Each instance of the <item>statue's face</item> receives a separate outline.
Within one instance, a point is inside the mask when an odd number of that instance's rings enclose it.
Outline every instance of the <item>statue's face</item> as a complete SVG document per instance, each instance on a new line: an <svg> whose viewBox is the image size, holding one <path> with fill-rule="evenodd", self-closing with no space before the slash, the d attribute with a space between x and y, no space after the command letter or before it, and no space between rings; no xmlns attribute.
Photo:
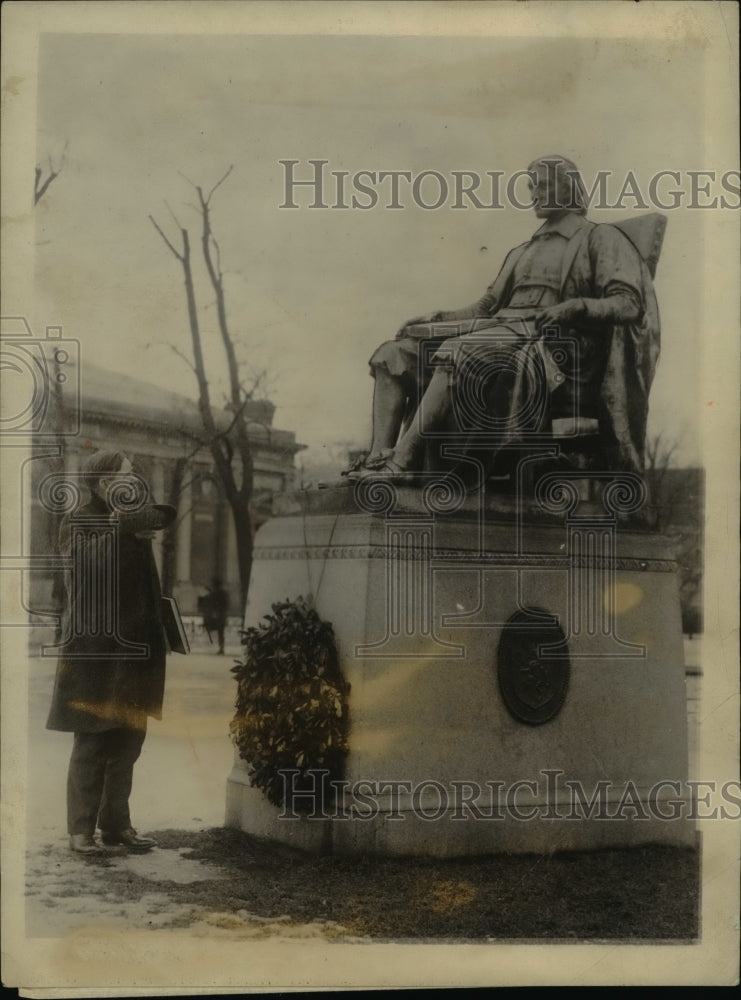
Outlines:
<svg viewBox="0 0 741 1000"><path fill-rule="evenodd" d="M563 212L568 204L568 191L564 192L564 188L559 171L555 170L553 164L549 166L540 162L532 169L528 184L536 217L545 218Z"/></svg>

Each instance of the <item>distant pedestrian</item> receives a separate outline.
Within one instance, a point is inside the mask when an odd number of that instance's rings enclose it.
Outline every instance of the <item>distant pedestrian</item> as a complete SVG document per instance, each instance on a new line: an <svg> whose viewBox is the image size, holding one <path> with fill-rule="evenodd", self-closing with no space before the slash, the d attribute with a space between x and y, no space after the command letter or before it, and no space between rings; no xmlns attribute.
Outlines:
<svg viewBox="0 0 741 1000"><path fill-rule="evenodd" d="M208 588L208 592L202 600L201 604L204 615L204 626L208 633L216 632L218 640L218 654L224 655L225 631L229 606L229 595L223 587L220 579L215 577Z"/></svg>
<svg viewBox="0 0 741 1000"><path fill-rule="evenodd" d="M167 527L177 515L173 507L146 503L126 514L112 499L118 490L134 499L144 485L133 473L131 461L121 452L97 451L84 468L85 481L92 495L89 503L64 519L60 528L60 550L70 557L70 573L62 622L62 642L47 729L75 733L67 784L67 819L70 849L84 855L102 852L94 837L97 823L105 846L121 845L135 851L146 851L157 845L154 840L138 836L132 826L129 807L134 765L140 754L149 717L161 718L165 676L166 643L162 620L160 583L150 541L155 531Z"/></svg>

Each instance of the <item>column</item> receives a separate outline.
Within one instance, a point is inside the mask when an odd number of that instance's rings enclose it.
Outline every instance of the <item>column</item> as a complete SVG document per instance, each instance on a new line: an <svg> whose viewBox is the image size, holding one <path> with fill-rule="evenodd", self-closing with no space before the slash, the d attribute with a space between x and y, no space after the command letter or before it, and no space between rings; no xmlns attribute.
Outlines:
<svg viewBox="0 0 741 1000"><path fill-rule="evenodd" d="M228 590L235 586L238 591L239 583L239 568L237 546L236 531L231 510L227 505L224 515L226 527L225 578L225 584Z"/></svg>
<svg viewBox="0 0 741 1000"><path fill-rule="evenodd" d="M152 503L163 503L164 493L164 470L161 461L157 459L152 459L152 473L150 485ZM154 533L153 544L153 553L158 571L161 577L163 568L163 532L159 531Z"/></svg>
<svg viewBox="0 0 741 1000"><path fill-rule="evenodd" d="M191 542L192 520L192 498L191 469L186 469L182 486L178 500L178 518L175 579L178 584L190 582L191 572Z"/></svg>

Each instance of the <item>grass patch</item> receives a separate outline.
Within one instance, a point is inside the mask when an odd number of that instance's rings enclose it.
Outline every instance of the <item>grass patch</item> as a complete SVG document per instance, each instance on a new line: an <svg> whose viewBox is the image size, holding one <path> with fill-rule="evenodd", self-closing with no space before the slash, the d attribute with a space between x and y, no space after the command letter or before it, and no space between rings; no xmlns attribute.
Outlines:
<svg viewBox="0 0 741 1000"><path fill-rule="evenodd" d="M379 940L537 940L692 941L699 933L699 850L658 845L538 855L501 855L454 859L408 858L345 858L308 856L285 846L260 841L240 831L217 828L202 832L160 831L154 834L161 848L188 849L186 857L219 867L214 879L186 885L166 883L168 896L177 904L188 904L227 914L242 910L263 918L288 917L295 922L334 921L358 936ZM136 879L130 881L129 891L141 891ZM118 873L109 882L110 890L118 880ZM148 882L149 890L163 884Z"/></svg>

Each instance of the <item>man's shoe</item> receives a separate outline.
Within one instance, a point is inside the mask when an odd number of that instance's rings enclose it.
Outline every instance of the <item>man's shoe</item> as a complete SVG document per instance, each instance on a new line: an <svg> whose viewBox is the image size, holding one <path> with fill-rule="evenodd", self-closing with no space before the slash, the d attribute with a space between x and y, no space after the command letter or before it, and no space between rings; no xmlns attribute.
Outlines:
<svg viewBox="0 0 741 1000"><path fill-rule="evenodd" d="M104 845L109 846L123 846L133 851L148 851L157 846L156 841L151 838L139 837L132 827L117 833L105 832L101 833L101 839Z"/></svg>
<svg viewBox="0 0 741 1000"><path fill-rule="evenodd" d="M101 848L91 835L87 834L74 834L69 836L69 846L72 851L84 855L98 855L102 853Z"/></svg>

